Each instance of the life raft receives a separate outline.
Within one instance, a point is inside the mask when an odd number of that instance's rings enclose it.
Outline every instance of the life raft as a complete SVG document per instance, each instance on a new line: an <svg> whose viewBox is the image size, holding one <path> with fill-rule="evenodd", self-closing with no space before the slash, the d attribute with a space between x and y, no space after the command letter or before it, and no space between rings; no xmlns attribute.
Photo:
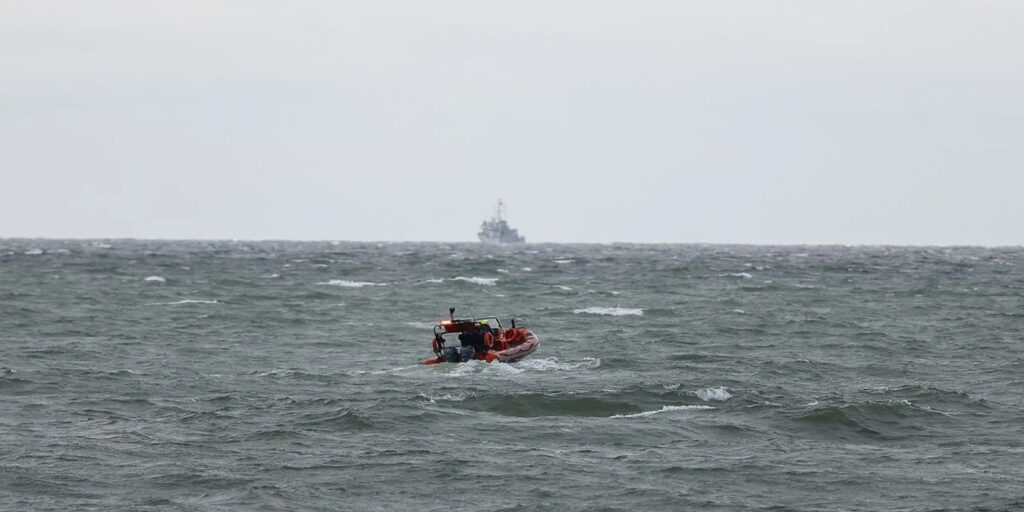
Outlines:
<svg viewBox="0 0 1024 512"><path fill-rule="evenodd" d="M512 320L512 328L504 329L496 317L484 317L458 321L454 317L454 309L450 309L453 317L449 320L444 320L434 327L434 336L431 343L435 357L425 360L424 364L430 365L447 362L466 362L470 360L482 360L489 363L495 361L508 363L519 361L536 351L539 346L539 337L530 329L515 326L515 320ZM445 334L457 333L460 347L446 346Z"/></svg>

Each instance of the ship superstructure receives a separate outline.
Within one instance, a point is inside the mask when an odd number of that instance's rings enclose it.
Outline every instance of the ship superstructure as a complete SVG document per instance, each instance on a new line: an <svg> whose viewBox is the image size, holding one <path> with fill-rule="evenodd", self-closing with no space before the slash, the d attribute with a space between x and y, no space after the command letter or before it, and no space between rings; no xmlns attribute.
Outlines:
<svg viewBox="0 0 1024 512"><path fill-rule="evenodd" d="M478 236L481 242L488 243L516 244L525 242L525 238L519 234L517 230L510 227L504 217L504 203L499 199L497 205L495 214L492 218L483 220Z"/></svg>

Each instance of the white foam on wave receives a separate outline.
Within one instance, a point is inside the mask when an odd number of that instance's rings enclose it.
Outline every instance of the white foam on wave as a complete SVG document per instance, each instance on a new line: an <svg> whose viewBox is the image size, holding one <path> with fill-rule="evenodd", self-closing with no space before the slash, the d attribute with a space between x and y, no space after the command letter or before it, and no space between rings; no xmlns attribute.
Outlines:
<svg viewBox="0 0 1024 512"><path fill-rule="evenodd" d="M569 371L584 368L597 368L601 363L601 359L588 357L578 361L560 361L555 357L551 357L540 359L525 359L514 364L519 368L538 371Z"/></svg>
<svg viewBox="0 0 1024 512"><path fill-rule="evenodd" d="M571 287L563 285L555 285L555 287L561 290L566 291L571 291L572 289Z"/></svg>
<svg viewBox="0 0 1024 512"><path fill-rule="evenodd" d="M479 360L474 360L466 362L448 365L437 365L442 367L447 371L446 376L456 378L471 377L479 374L483 374L492 376L516 376L528 370L519 363L501 363L499 362L489 363Z"/></svg>
<svg viewBox="0 0 1024 512"><path fill-rule="evenodd" d="M444 282L444 279L442 278L437 278L435 279L428 279L424 282L429 283L435 283L435 284Z"/></svg>
<svg viewBox="0 0 1024 512"><path fill-rule="evenodd" d="M40 249L29 249L31 250L24 251L24 253L22 254L29 255L42 255L44 252Z"/></svg>
<svg viewBox="0 0 1024 512"><path fill-rule="evenodd" d="M325 285L352 288L359 288L369 286L386 286L388 283L382 283L359 281L333 279L326 282L316 283L319 285Z"/></svg>
<svg viewBox="0 0 1024 512"><path fill-rule="evenodd" d="M506 274L507 274L510 272L506 269L502 269L500 268L496 270L496 272Z"/></svg>
<svg viewBox="0 0 1024 512"><path fill-rule="evenodd" d="M411 321L405 323L412 327L423 329L432 329L436 324L432 322L418 322Z"/></svg>
<svg viewBox="0 0 1024 512"><path fill-rule="evenodd" d="M588 307L572 310L576 314L590 314L616 316L627 316L629 315L642 316L644 311L640 308L605 307Z"/></svg>
<svg viewBox="0 0 1024 512"><path fill-rule="evenodd" d="M166 278L159 276L155 275L151 275L144 278L144 281L151 282L166 282Z"/></svg>
<svg viewBox="0 0 1024 512"><path fill-rule="evenodd" d="M469 282L475 284L489 286L495 286L499 278L469 277L459 276L451 279L454 281L462 281Z"/></svg>
<svg viewBox="0 0 1024 512"><path fill-rule="evenodd" d="M439 395L431 395L420 393L419 396L427 399L431 403L436 403L440 401L457 402L464 401L467 397L467 395L459 394L455 394L447 393Z"/></svg>
<svg viewBox="0 0 1024 512"><path fill-rule="evenodd" d="M350 375L379 375L399 373L425 368L426 365L418 364L416 365L411 365L379 370L358 370L350 372L346 372Z"/></svg>
<svg viewBox="0 0 1024 512"><path fill-rule="evenodd" d="M463 377L477 374L487 370L491 367L503 366L507 367L511 365L500 363L488 363L477 360L473 360L467 362L450 365L454 367L446 375L450 377ZM499 369L497 370L491 370L491 373L509 373L514 374L523 372L522 370L508 371L505 369Z"/></svg>
<svg viewBox="0 0 1024 512"><path fill-rule="evenodd" d="M522 267L521 270L525 272L532 272L532 268L530 267Z"/></svg>
<svg viewBox="0 0 1024 512"><path fill-rule="evenodd" d="M620 414L611 416L611 418L633 418L653 416L653 415L666 412L689 410L704 410L715 409L714 407L701 405L679 405L677 406L664 406L658 410L646 411L630 414Z"/></svg>
<svg viewBox="0 0 1024 512"><path fill-rule="evenodd" d="M724 274L731 277L737 277L747 279L749 279L753 277L752 275L746 272L737 272L739 273L734 273Z"/></svg>
<svg viewBox="0 0 1024 512"><path fill-rule="evenodd" d="M734 396L727 391L727 389L723 386L715 388L706 388L698 390L694 394L703 401L724 401Z"/></svg>
<svg viewBox="0 0 1024 512"><path fill-rule="evenodd" d="M164 305L196 304L221 304L216 300L211 300L189 299L184 299L177 301L171 302L149 303L146 304L147 306Z"/></svg>
<svg viewBox="0 0 1024 512"><path fill-rule="evenodd" d="M574 260L572 259L556 259L551 261L555 262L553 263L562 264L569 264L574 262Z"/></svg>

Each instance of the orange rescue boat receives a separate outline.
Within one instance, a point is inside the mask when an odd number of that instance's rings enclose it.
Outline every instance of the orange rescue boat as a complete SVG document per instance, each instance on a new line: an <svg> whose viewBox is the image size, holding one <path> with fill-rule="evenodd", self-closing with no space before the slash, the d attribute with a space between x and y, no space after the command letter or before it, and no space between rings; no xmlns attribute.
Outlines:
<svg viewBox="0 0 1024 512"><path fill-rule="evenodd" d="M465 319L456 319L454 315L455 308L449 308L450 319L442 321L434 327L434 335L432 341L432 347L435 357L424 361L427 365L449 362L465 362L473 360L483 360L487 362L515 362L521 360L534 352L539 347L539 337L528 328L517 327L514 318L509 329L503 328L498 318L493 316ZM449 346L445 335L456 335L460 346Z"/></svg>

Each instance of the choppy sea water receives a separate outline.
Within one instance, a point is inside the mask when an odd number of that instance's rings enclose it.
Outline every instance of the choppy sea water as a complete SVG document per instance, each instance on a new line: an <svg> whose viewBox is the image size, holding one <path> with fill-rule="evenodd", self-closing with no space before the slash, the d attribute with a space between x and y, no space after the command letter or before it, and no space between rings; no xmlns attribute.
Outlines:
<svg viewBox="0 0 1024 512"><path fill-rule="evenodd" d="M1023 510L1024 494L1024 249L785 247L666 245L529 245L513 248L460 244L0 240L0 510L318 510L386 511L682 510ZM429 351L430 327L451 305L463 316L494 314L532 328L542 339L539 351L522 363L422 366Z"/></svg>

